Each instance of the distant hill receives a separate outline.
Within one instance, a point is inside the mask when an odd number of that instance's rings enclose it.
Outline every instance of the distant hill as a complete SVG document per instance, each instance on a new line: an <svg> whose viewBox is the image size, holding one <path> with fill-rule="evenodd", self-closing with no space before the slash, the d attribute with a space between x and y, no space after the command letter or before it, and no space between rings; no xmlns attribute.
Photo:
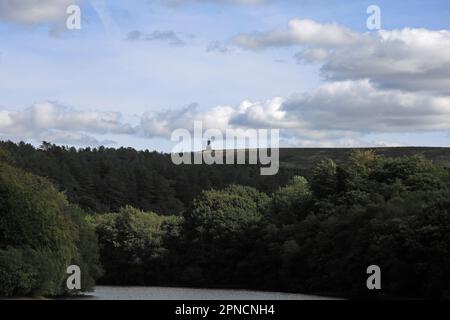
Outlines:
<svg viewBox="0 0 450 320"><path fill-rule="evenodd" d="M281 166L288 167L294 167L304 169L309 169L313 167L320 161L328 158L333 160L338 163L343 163L354 150L374 150L377 155L382 155L388 157L401 157L422 156L432 161L437 164L450 167L450 148L438 147L384 147L382 148L286 148L280 149L280 160Z"/></svg>
<svg viewBox="0 0 450 320"><path fill-rule="evenodd" d="M345 162L353 151L357 150L363 151L368 150L373 150L378 155L388 157L405 157L420 156L432 161L436 164L442 165L446 167L450 167L450 148L442 147L380 147L376 148L279 148L280 162L281 166L287 168L295 168L305 170L311 169L321 161L327 159L331 159L339 164ZM240 149L235 152L242 153L244 149ZM193 154L192 152L191 159Z"/></svg>

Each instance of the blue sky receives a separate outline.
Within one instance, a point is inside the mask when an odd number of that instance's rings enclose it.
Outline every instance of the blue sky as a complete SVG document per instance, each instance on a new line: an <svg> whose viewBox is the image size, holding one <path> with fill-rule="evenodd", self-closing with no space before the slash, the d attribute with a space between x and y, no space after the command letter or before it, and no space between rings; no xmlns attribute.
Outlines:
<svg viewBox="0 0 450 320"><path fill-rule="evenodd" d="M281 128L283 145L305 147L411 145L450 146L450 94L447 80L450 76L450 4L446 1L310 1L180 0L94 1L44 0L39 8L30 0L0 0L0 138L38 143L42 140L77 146L127 146L167 151L171 150L170 132L181 127L191 128L193 120L203 120L206 128ZM82 30L65 30L66 7L75 2L81 7ZM380 6L382 31L371 31L366 28L367 7L373 4Z"/></svg>

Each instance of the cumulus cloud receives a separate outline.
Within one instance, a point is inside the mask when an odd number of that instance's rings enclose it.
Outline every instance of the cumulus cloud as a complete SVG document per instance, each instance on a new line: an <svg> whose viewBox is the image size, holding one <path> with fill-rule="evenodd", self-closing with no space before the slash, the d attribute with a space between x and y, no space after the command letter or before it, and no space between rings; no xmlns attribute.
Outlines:
<svg viewBox="0 0 450 320"><path fill-rule="evenodd" d="M290 21L287 29L238 36L234 38L234 43L244 48L251 49L260 49L283 46L298 46L303 49L295 57L299 63L319 63L323 65L321 71L326 79L334 81L368 79L379 87L416 91L432 91L440 93L450 93L450 31L405 28L400 30L383 30L373 33L360 33L354 32L347 28L333 24L322 24L309 20L300 20L296 19Z"/></svg>
<svg viewBox="0 0 450 320"><path fill-rule="evenodd" d="M291 98L284 103L283 110L299 124L303 124L304 128L316 130L347 131L363 133L406 132L441 131L450 130L450 96L435 96L424 93L414 93L397 90L384 90L376 88L367 79L358 81L348 81L327 83L312 91L299 96Z"/></svg>
<svg viewBox="0 0 450 320"><path fill-rule="evenodd" d="M16 120L20 123L25 123L29 127L38 130L48 128L71 130L82 130L99 133L132 133L133 129L128 125L121 123L121 114L114 112L82 111L77 111L56 102L46 102L35 104L23 112L14 113Z"/></svg>
<svg viewBox="0 0 450 320"><path fill-rule="evenodd" d="M182 109L143 115L140 128L145 135L151 137L156 136L169 137L172 131L179 128L192 130L193 121L202 121L204 129L217 129L221 130L245 128L280 128L283 138L294 138L300 146L362 146L368 142L361 138L369 134L446 131L450 130L450 96L435 96L425 93L414 93L397 90L385 90L377 88L367 80L343 81L327 83L314 90L286 99L278 97L262 102L245 100L237 106L218 106L206 111L200 111L195 104ZM388 145L390 142L371 142L370 145Z"/></svg>
<svg viewBox="0 0 450 320"><path fill-rule="evenodd" d="M227 140L225 137L230 134L237 138L239 144L255 147L257 142L249 134L248 129L258 128L265 129L273 123L281 119L285 116L279 110L284 99L276 98L263 102L254 102L246 100L241 103L236 107L224 105L220 105L205 111L200 110L197 104L193 104L181 109L175 110L170 110L153 114L149 113L145 114L142 118L139 133L150 138L154 137L171 138L171 135L180 129L185 129L194 134L194 124L200 123L203 132L215 137L214 141L223 147L230 144L235 143L234 139ZM195 143L201 143L199 140ZM239 119L242 115L243 119Z"/></svg>
<svg viewBox="0 0 450 320"><path fill-rule="evenodd" d="M150 138L157 137L169 138L174 130L182 128L193 131L194 121L201 121L204 129L216 129L223 132L227 130L280 128L283 140L294 142L298 146L375 146L392 145L392 142L366 141L365 137L373 134L396 133L439 132L450 131L450 96L419 92L381 89L366 79L357 81L351 80L326 83L313 90L286 98L277 97L264 101L245 100L236 106L220 105L202 111L196 103L183 108L143 114L140 118L140 123L134 126L123 121L120 113L76 110L54 102L37 103L23 110L15 111L0 108L0 137L4 139L46 141L63 144L92 146L114 144L111 140L99 140L97 136L107 134L120 134Z"/></svg>
<svg viewBox="0 0 450 320"><path fill-rule="evenodd" d="M235 44L248 49L263 49L269 47L285 46L304 45L315 45L329 47L347 45L355 43L358 39L358 34L346 28L333 24L320 24L311 20L306 20L294 19L288 22L288 30L276 30L265 32L250 34L244 34L236 36L233 40Z"/></svg>
<svg viewBox="0 0 450 320"><path fill-rule="evenodd" d="M294 56L298 63L313 63L318 62L322 63L326 62L329 56L329 51L325 49L319 48L308 48L303 50L303 51L298 53Z"/></svg>
<svg viewBox="0 0 450 320"><path fill-rule="evenodd" d="M421 91L421 90L450 93L450 31L445 30L439 31L433 31L422 29L407 29L402 30L380 31L372 35L363 35L358 44L337 48L330 52L324 63L322 71L328 79L336 80L369 78L373 83L385 88L393 88L414 91Z"/></svg>
<svg viewBox="0 0 450 320"><path fill-rule="evenodd" d="M230 125L256 128L291 128L296 126L296 123L292 122L288 119L288 114L283 109L284 99L280 97L275 97L275 98L262 102L255 102L248 100L243 101L236 110L236 112L230 120Z"/></svg>
<svg viewBox="0 0 450 320"><path fill-rule="evenodd" d="M450 96L438 96L428 93L380 89L367 80L327 82L313 90L287 98L276 97L265 101L255 101L245 100L236 106L220 105L202 111L196 103L183 108L143 114L140 118L140 123L134 126L123 122L121 114L113 112L81 111L72 109L55 102L40 103L19 111L0 109L0 136L4 139L44 140L62 144L95 146L115 143L109 140L100 140L92 135L119 134L152 138L156 137L169 138L173 131L181 128L193 131L194 121L201 121L204 129L216 129L225 132L226 130L279 128L283 139L304 147L317 146L374 146L393 145L389 142L367 141L363 137L380 133L441 132L450 131Z"/></svg>
<svg viewBox="0 0 450 320"><path fill-rule="evenodd" d="M197 104L193 103L184 108L179 109L162 111L160 112L146 113L142 116L139 128L142 135L149 137L159 136L160 137L169 137L172 131L178 128L182 128L191 129L193 125L193 121L198 117Z"/></svg>
<svg viewBox="0 0 450 320"><path fill-rule="evenodd" d="M59 21L65 17L66 17L66 10L69 5L77 3L77 0L0 0L0 19L3 20L19 23L30 24L53 22Z"/></svg>
<svg viewBox="0 0 450 320"><path fill-rule="evenodd" d="M83 111L78 111L55 102L44 102L35 104L28 108L19 111L15 111L4 109L0 109L0 134L2 138L20 139L49 140L61 142L64 141L69 144L76 142L78 144L85 143L89 145L95 145L103 143L111 144L111 141L99 141L87 134L132 134L136 131L132 126L121 121L121 114L113 112Z"/></svg>

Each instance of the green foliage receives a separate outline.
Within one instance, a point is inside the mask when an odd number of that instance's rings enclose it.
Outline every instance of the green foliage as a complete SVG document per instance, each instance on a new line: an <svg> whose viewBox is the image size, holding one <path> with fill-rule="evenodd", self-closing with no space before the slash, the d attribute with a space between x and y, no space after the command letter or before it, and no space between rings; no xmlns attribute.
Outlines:
<svg viewBox="0 0 450 320"><path fill-rule="evenodd" d="M337 189L337 167L336 163L332 160L328 159L329 160L324 160L318 164L316 168L314 168L312 177L311 182L311 187L315 195L320 198L324 198L329 196L335 193Z"/></svg>
<svg viewBox="0 0 450 320"><path fill-rule="evenodd" d="M450 186L448 178L448 171L420 157L404 158L364 157L360 154L354 154L346 165L336 167L337 186L343 186L334 190L329 187L327 196L320 187L314 190L318 199L307 217L293 225L293 234L298 247L290 257L290 262L283 270L283 277L289 279L289 289L360 296L370 294L365 285L367 266L374 264L379 265L383 273L383 291L377 295L384 297L447 297L450 283L450 231L450 219L449 212ZM315 185L330 186L333 166L329 164L319 165L315 172ZM296 248L291 241L290 247Z"/></svg>
<svg viewBox="0 0 450 320"><path fill-rule="evenodd" d="M299 176L295 176L288 184L288 185L280 189L272 195L272 200L271 209L273 222L279 224L286 224L293 223L306 215L308 211L308 207L311 203L312 193L311 193L308 181L303 177Z"/></svg>
<svg viewBox="0 0 450 320"><path fill-rule="evenodd" d="M165 238L174 235L182 222L181 217L169 216L160 216L151 212L144 212L127 205L117 213L104 214L93 217L91 221L96 227L105 275L101 281L110 284L131 284L135 285L152 284L160 284L165 282L164 275L165 259L167 252L165 245Z"/></svg>
<svg viewBox="0 0 450 320"><path fill-rule="evenodd" d="M207 283L213 283L217 285L227 285L243 283L245 276L245 266L241 263L252 249L263 214L267 208L270 200L268 196L250 187L231 186L222 190L212 190L203 192L201 196L194 201L192 208L186 213L185 234L185 241L192 244L190 250L190 257L186 258L190 262L189 271L196 270L197 281L201 280Z"/></svg>
<svg viewBox="0 0 450 320"><path fill-rule="evenodd" d="M116 212L127 204L145 211L151 211L163 215L181 215L189 206L194 198L200 195L202 191L213 188L220 189L232 184L247 185L269 193L286 183L295 170L281 168L280 172L275 176L261 176L259 166L251 165L173 165L170 154L147 151L137 151L131 148L110 149L106 147L78 149L58 146L44 142L39 149L24 143L0 142L0 150L14 159L14 166L47 178L53 182L66 194L70 202L78 205L83 209L92 213Z"/></svg>
<svg viewBox="0 0 450 320"><path fill-rule="evenodd" d="M38 151L29 145L5 143L8 153L0 153L0 158L55 181L73 202L94 211L114 213L86 215L77 206L73 205L46 180L13 168L5 163L0 163L0 296L64 293L65 267L70 263L82 266L83 284L90 287L101 272L98 260L97 237L104 273L100 283L127 285L178 285L212 287L240 287L331 294L360 297L450 297L450 170L420 156L404 157L408 153L431 156L446 164L444 149L382 149L384 154L401 157L384 157L370 150L308 150L281 152L281 162L286 168L276 177L260 177L258 167L236 166L173 166L168 155L124 149L72 149L45 144ZM382 291L371 292L366 289L366 267L373 264L380 265L382 272Z"/></svg>
<svg viewBox="0 0 450 320"><path fill-rule="evenodd" d="M88 246L84 246L86 241L79 237L94 237L93 231L87 229L87 225L82 220L74 221L69 213L73 208L69 204L63 194L57 192L49 182L43 179L14 168L4 163L0 163L0 279L0 296L19 295L55 295L62 294L64 290L67 266L78 262L82 265L87 254ZM85 279L93 279L97 274L85 269ZM88 290L94 281L86 281L83 289ZM95 240L91 247L95 249ZM95 256L95 251L89 254Z"/></svg>
<svg viewBox="0 0 450 320"><path fill-rule="evenodd" d="M97 230L102 246L102 260L106 266L105 283L138 284L162 284L213 287L240 287L316 293L331 295L362 297L366 296L385 297L448 297L450 284L450 181L448 171L420 157L404 158L385 158L368 151L352 153L348 162L339 165L332 161L325 161L318 164L312 175L311 184L303 177L296 176L284 187L280 188L269 197L253 188L234 185L220 190L207 190L195 199L185 214L185 220L161 228L164 218L128 207L119 213L97 216ZM382 292L372 292L366 289L366 268L373 264L380 265L382 272Z"/></svg>
<svg viewBox="0 0 450 320"><path fill-rule="evenodd" d="M12 247L9 247L0 251L0 296L4 297L13 296L23 296L31 294L35 289L39 287L39 274L35 264L33 264L37 258L36 251L29 248L20 249Z"/></svg>
<svg viewBox="0 0 450 320"><path fill-rule="evenodd" d="M201 197L194 200L193 209L186 215L187 223L201 233L213 237L219 237L224 233L241 232L261 219L261 211L267 206L269 199L267 195L263 194L252 188L233 185L223 190L213 190L203 192Z"/></svg>
<svg viewBox="0 0 450 320"><path fill-rule="evenodd" d="M78 236L75 240L75 243L78 249L77 253L74 257L72 263L79 266L81 270L81 277L82 291L89 291L95 286L96 280L102 275L103 271L101 266L98 243L98 238L95 231L95 227L90 223L91 216L87 215L78 207L74 205L70 205L65 208L66 213L70 216L71 220L75 224Z"/></svg>

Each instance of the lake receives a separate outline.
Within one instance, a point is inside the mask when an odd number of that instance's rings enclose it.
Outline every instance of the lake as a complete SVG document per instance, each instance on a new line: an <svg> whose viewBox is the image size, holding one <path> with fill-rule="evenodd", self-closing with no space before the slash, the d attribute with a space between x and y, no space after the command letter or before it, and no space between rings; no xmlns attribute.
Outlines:
<svg viewBox="0 0 450 320"><path fill-rule="evenodd" d="M321 300L330 298L311 295L274 292L239 290L209 289L178 288L160 287L128 287L106 286L97 286L94 292L87 297L88 299L109 300Z"/></svg>

